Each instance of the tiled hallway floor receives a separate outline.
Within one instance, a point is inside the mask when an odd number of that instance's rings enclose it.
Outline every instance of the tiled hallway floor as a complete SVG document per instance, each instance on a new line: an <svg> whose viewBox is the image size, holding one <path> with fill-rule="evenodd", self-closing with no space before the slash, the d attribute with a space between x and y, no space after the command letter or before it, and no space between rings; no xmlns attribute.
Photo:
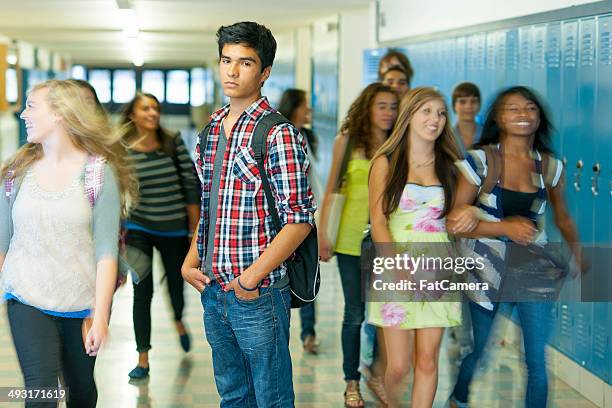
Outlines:
<svg viewBox="0 0 612 408"><path fill-rule="evenodd" d="M127 374L137 362L132 324L131 302L132 291L129 285L121 289L116 296L111 323L111 338L99 356L96 367L96 376L99 393L99 407L119 408L142 407L217 407L219 402L213 378L210 348L203 337L202 312L198 294L190 287L186 287L186 321L193 338L193 349L188 355L182 352L171 318L165 287L158 286L161 275L157 273L153 313L153 326L150 379L143 382L129 383ZM339 279L334 265L324 265L322 290L318 301L317 322L316 328L321 342L319 356L303 355L299 338L299 314L293 314L291 344L297 407L342 407L342 393L345 385L342 380L340 338L343 303ZM524 372L515 347L508 346L497 350L495 361L474 385L473 404L477 408L522 407ZM22 381L6 319L5 305L0 307L0 387L21 386ZM456 374L455 349L445 340L441 353L441 372L435 407L443 407ZM595 407L567 385L551 375L551 407L564 408ZM376 407L373 397L364 391L369 406ZM1 406L16 406L16 404L6 404Z"/></svg>

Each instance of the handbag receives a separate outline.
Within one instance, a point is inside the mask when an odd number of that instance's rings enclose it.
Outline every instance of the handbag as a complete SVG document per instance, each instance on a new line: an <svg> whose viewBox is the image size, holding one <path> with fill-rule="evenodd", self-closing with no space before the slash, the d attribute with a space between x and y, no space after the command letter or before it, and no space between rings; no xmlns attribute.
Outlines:
<svg viewBox="0 0 612 408"><path fill-rule="evenodd" d="M557 299L569 273L570 263L558 244L549 244L542 246L531 244L525 247L513 246L509 252L510 258L506 260L507 268L503 282L502 295L503 300L516 301L553 301Z"/></svg>
<svg viewBox="0 0 612 408"><path fill-rule="evenodd" d="M348 166L354 143L350 136L349 137L342 160L339 174L335 185L334 192L330 195L329 214L326 229L326 234L333 248L336 246L337 239L340 222L346 199L346 194L342 191L342 187Z"/></svg>

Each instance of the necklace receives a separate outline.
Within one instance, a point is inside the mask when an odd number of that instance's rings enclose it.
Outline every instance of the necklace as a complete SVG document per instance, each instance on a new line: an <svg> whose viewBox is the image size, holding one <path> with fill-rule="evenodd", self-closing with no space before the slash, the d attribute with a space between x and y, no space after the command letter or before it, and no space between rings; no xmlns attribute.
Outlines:
<svg viewBox="0 0 612 408"><path fill-rule="evenodd" d="M415 169L427 167L431 165L435 162L435 158L434 158L422 163L415 163L413 162Z"/></svg>

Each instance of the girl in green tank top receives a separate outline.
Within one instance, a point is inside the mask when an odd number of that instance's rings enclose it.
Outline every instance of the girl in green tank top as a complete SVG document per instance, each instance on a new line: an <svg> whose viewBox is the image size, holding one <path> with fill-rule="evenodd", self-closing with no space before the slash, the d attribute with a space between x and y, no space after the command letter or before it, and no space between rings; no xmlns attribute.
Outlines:
<svg viewBox="0 0 612 408"><path fill-rule="evenodd" d="M319 222L319 253L322 261L329 261L335 251L336 254L344 293L345 306L342 330L343 368L347 386L344 394L346 407L365 407L359 388L360 329L364 318L364 306L361 293L360 248L369 217L368 208L368 189L367 182L371 158L386 139L394 123L397 114L398 98L392 89L380 83L374 83L365 88L349 109L347 116L334 143L332 163L327 186L321 205L321 212ZM343 210L339 219L330 219L331 195L337 187L341 179L340 190L346 197ZM327 225L332 222L339 223L337 240L333 246L327 235Z"/></svg>

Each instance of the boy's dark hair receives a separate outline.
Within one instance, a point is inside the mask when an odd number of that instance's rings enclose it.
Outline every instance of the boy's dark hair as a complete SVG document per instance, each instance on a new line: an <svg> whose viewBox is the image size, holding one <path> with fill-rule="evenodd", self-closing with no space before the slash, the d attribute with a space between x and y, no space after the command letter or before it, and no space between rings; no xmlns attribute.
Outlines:
<svg viewBox="0 0 612 408"><path fill-rule="evenodd" d="M404 69L406 73L409 85L410 84L414 73L412 66L407 56L402 52L397 49L391 48L381 59L379 62L379 80L382 80L382 78L386 72L380 72L380 67L382 62L388 62L395 57L400 63L400 67Z"/></svg>
<svg viewBox="0 0 612 408"><path fill-rule="evenodd" d="M410 79L408 75L408 74L404 68L398 65L393 65L386 70L382 76L382 80L384 80L384 79L388 73L393 72L399 72L403 74L406 78L407 82L410 83Z"/></svg>
<svg viewBox="0 0 612 408"><path fill-rule="evenodd" d="M471 82L462 82L455 87L452 94L452 104L453 110L457 99L461 97L469 97L471 96L476 97L479 99L481 98L481 94L479 89L477 85Z"/></svg>
<svg viewBox="0 0 612 408"><path fill-rule="evenodd" d="M221 26L216 33L217 37L219 56L220 57L225 44L243 44L255 50L262 63L261 71L268 67L273 65L274 60L277 47L277 43L270 30L263 25L253 22L240 22L227 26Z"/></svg>

